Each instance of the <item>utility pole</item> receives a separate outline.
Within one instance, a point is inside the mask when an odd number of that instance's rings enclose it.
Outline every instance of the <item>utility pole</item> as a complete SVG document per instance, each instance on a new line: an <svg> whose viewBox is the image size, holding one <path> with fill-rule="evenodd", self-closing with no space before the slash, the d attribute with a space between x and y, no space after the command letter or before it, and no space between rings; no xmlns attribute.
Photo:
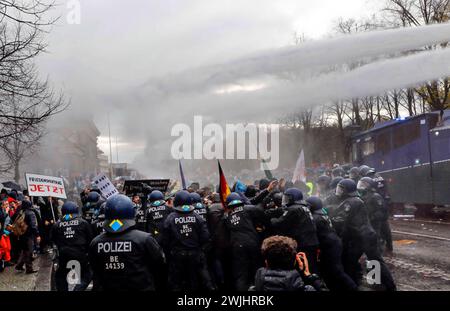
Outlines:
<svg viewBox="0 0 450 311"><path fill-rule="evenodd" d="M107 115L108 117L108 123L109 141L110 153L109 174L110 180L114 179L113 178L112 161L113 161L112 154L112 148L111 137L110 120L110 116L109 111Z"/></svg>
<svg viewBox="0 0 450 311"><path fill-rule="evenodd" d="M118 140L117 136L115 137L116 141L116 160L118 164L119 162L119 153Z"/></svg>

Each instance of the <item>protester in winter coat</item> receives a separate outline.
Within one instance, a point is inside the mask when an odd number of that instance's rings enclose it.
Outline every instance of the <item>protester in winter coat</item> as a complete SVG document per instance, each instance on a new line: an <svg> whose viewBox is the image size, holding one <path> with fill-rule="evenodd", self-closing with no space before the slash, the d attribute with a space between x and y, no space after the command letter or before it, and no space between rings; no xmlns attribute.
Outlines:
<svg viewBox="0 0 450 311"><path fill-rule="evenodd" d="M24 200L21 205L21 207L12 218L13 224L15 219L19 218L21 213L25 213L24 221L27 226L25 233L19 237L20 256L17 264L15 268L17 271L21 271L25 270L23 266L25 265L27 275L28 274L35 273L38 271L33 269L32 263L33 247L33 242L36 238L37 243L40 243L40 238L35 214L32 210L32 205L30 201Z"/></svg>
<svg viewBox="0 0 450 311"><path fill-rule="evenodd" d="M309 286L304 283L300 273L296 270L294 265L296 258L296 253L297 245L296 241L290 238L282 236L274 236L264 240L261 249L265 265L265 267L259 269L256 274L254 290L259 291L314 291L313 287Z"/></svg>

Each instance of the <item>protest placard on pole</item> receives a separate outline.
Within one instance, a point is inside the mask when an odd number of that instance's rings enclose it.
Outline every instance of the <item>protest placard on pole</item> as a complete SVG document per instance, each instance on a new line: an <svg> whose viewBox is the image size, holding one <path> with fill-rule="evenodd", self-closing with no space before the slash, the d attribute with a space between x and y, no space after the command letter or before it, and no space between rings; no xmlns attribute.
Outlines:
<svg viewBox="0 0 450 311"><path fill-rule="evenodd" d="M110 180L104 173L101 173L95 177L93 181L97 186L104 198L107 199L115 195L119 194L119 192L115 187Z"/></svg>
<svg viewBox="0 0 450 311"><path fill-rule="evenodd" d="M56 222L56 219L53 207L52 198L54 197L62 199L67 199L63 178L59 177L41 175L25 173L25 177L28 191L30 197L36 196L39 197L49 197L50 208L52 213L53 221Z"/></svg>
<svg viewBox="0 0 450 311"><path fill-rule="evenodd" d="M45 197L54 197L63 199L67 199L63 178L59 177L48 176L42 175L32 174L26 173L25 176L28 191L30 196Z"/></svg>

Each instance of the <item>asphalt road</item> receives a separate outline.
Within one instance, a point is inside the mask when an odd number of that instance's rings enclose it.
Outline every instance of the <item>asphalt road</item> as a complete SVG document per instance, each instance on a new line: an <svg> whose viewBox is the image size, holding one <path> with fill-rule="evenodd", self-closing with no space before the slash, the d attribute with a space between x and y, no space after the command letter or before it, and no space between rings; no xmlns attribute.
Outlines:
<svg viewBox="0 0 450 311"><path fill-rule="evenodd" d="M417 291L418 290L450 291L450 224L424 221L412 221L399 220L395 221L391 221L391 228L393 232L394 246L394 256L384 258L390 267L398 286L399 290Z"/></svg>
<svg viewBox="0 0 450 311"><path fill-rule="evenodd" d="M0 291L46 291L50 290L50 276L51 262L50 255L46 254L44 255L40 255L34 260L33 264L35 269L39 270L38 273L30 274L26 274L23 272L19 272L14 269L14 267L7 267L4 271L0 273Z"/></svg>

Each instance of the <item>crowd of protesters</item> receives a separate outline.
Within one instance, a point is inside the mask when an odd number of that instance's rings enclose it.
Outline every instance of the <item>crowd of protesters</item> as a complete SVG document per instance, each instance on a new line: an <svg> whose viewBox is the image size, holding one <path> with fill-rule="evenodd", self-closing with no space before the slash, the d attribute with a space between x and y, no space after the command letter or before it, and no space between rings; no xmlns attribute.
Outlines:
<svg viewBox="0 0 450 311"><path fill-rule="evenodd" d="M236 177L229 192L225 196L221 187L193 182L187 189L165 193L147 188L144 196L133 195L130 199L121 194L105 200L95 185L88 186L80 193L79 204L71 201L64 202L49 198L29 198L26 192L2 191L1 198L0 225L3 232L0 247L2 269L15 265L16 270L34 274L33 261L37 253L46 253L52 243L58 248L59 266L56 276L57 290L68 290L67 274L72 272L65 265L71 260L78 260L82 266L81 282L74 289L84 291L93 280L93 290L211 290L266 291L285 290L322 291L357 290L361 288L365 268L361 260L379 261L381 280L376 289L395 290L396 286L388 269L383 260L383 253L392 251L387 204L389 199L383 179L367 166L353 167L336 165L331 168L321 168L308 171L307 178L293 182L284 178L266 177L247 184ZM21 232L20 227L23 222L25 230ZM137 246L138 251L132 250L132 245Z"/></svg>
<svg viewBox="0 0 450 311"><path fill-rule="evenodd" d="M24 271L29 274L38 272L33 267L33 262L37 255L45 253L51 250L50 234L52 226L60 216L60 212L58 208L63 203L57 199L37 197L32 200L28 196L27 189L22 192L13 189L9 191L3 187L0 196L1 205L0 214L0 230L1 234L0 247L0 271L15 266L16 271ZM52 199L52 204L48 201Z"/></svg>

